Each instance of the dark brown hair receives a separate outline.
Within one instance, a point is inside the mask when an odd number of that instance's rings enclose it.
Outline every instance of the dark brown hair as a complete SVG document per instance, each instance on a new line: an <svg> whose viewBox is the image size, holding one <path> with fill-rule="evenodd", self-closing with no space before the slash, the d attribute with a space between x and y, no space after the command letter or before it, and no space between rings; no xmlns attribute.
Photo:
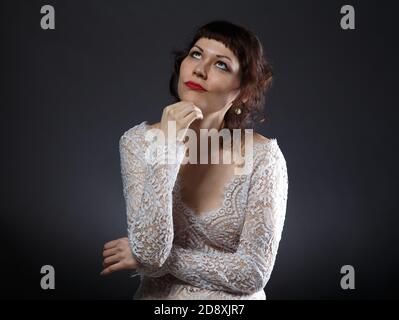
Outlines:
<svg viewBox="0 0 399 320"><path fill-rule="evenodd" d="M257 36L247 29L224 20L217 20L206 24L198 28L192 40L184 50L173 50L174 64L172 74L169 83L170 94L176 99L176 102L181 100L178 95L177 86L180 70L180 66L182 62L196 42L201 38L213 39L221 42L235 54L240 64L240 82L241 92L225 115L224 120L224 127L230 129L238 129L253 128L256 123L264 122L266 118L263 112L266 92L271 87L273 74L272 68L270 64L266 59L264 55L262 45ZM241 114L237 115L234 111L238 106L241 110Z"/></svg>

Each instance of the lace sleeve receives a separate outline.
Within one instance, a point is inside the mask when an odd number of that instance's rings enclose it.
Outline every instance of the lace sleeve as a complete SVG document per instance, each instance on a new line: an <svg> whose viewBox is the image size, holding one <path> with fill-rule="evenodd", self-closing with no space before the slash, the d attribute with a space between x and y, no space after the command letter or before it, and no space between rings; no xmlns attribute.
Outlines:
<svg viewBox="0 0 399 320"><path fill-rule="evenodd" d="M276 140L273 140L270 152L258 155L252 175L244 223L238 248L235 253L205 252L184 248L175 244L162 269L158 271L158 275L167 271L178 278L193 285L212 290L222 290L235 293L250 294L258 291L264 288L270 277L276 257L285 218L288 189L288 179L286 163L284 157L279 148Z"/></svg>
<svg viewBox="0 0 399 320"><path fill-rule="evenodd" d="M172 204L172 192L179 168L184 156L185 147L183 143L177 143L175 162L167 162L171 155L166 146L148 140L139 124L123 134L119 142L121 171L126 208L129 242L133 255L144 268L161 267L170 253L174 236L173 227Z"/></svg>

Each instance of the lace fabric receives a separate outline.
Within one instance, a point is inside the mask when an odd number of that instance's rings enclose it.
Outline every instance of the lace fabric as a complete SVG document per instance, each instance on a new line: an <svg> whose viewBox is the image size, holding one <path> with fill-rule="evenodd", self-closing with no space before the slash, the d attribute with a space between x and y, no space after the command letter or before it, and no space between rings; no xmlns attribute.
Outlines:
<svg viewBox="0 0 399 320"><path fill-rule="evenodd" d="M134 299L266 299L263 289L267 284L274 266L285 218L288 189L288 179L286 161L275 139L254 143L253 169L250 175L235 175L225 186L222 207L198 215L182 201L180 190L181 184L178 172L186 151L184 143L177 143L175 162L166 163L158 160L163 156L167 157L168 148L157 148L157 156L151 161L144 154L155 143L144 138L150 127L145 120L124 133L120 140L121 169L128 226L127 232L133 255L141 266L136 270L141 279L140 286L135 295Z"/></svg>

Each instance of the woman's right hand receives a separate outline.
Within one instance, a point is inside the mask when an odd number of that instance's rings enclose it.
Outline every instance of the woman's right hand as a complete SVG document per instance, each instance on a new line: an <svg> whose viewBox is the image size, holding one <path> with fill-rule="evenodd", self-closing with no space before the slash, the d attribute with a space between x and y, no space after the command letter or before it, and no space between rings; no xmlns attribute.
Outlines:
<svg viewBox="0 0 399 320"><path fill-rule="evenodd" d="M103 265L104 268L100 275L108 275L116 271L134 269L136 269L139 265L138 261L134 257L131 250L128 239L127 237L122 238L107 242L104 246L103 251L103 256L104 258Z"/></svg>
<svg viewBox="0 0 399 320"><path fill-rule="evenodd" d="M197 119L203 119L203 115L201 110L194 103L187 101L182 101L166 106L163 110L162 118L161 119L160 128L163 132L166 140L176 141L183 141L185 137L187 130L193 121ZM177 137L168 137L168 121L175 121L176 127L176 131Z"/></svg>

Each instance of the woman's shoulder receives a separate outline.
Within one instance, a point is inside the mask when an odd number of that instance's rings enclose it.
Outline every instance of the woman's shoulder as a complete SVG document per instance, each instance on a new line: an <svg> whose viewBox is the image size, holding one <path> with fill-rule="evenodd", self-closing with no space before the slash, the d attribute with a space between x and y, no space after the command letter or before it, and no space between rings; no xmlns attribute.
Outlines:
<svg viewBox="0 0 399 320"><path fill-rule="evenodd" d="M259 133L253 132L253 143L254 155L257 161L263 161L269 162L268 160L272 159L285 162L285 159L282 151L279 145L277 138L272 138L266 137Z"/></svg>
<svg viewBox="0 0 399 320"><path fill-rule="evenodd" d="M155 128L159 128L159 126L160 122L154 124L150 124L149 122L145 120L135 125L127 130L123 133L121 138L125 138L129 139L143 137L143 136L147 130Z"/></svg>
<svg viewBox="0 0 399 320"><path fill-rule="evenodd" d="M266 137L259 133L255 132L253 132L253 140L255 144L268 144L273 140L275 139L271 138Z"/></svg>
<svg viewBox="0 0 399 320"><path fill-rule="evenodd" d="M143 121L139 123L138 123L130 128L123 132L119 139L119 144L120 148L124 147L125 148L134 149L142 147L144 142L145 132L149 129L151 125L147 121Z"/></svg>
<svg viewBox="0 0 399 320"><path fill-rule="evenodd" d="M149 142L148 141L152 139L152 136L148 137L147 135L150 131L149 130L153 129L160 128L160 122L152 124L145 120L124 131L119 140L119 147L124 150L128 149L132 152L137 152L141 150L147 146Z"/></svg>
<svg viewBox="0 0 399 320"><path fill-rule="evenodd" d="M153 129L159 129L160 127L161 122L156 122L158 123L150 124L149 125L152 130Z"/></svg>
<svg viewBox="0 0 399 320"><path fill-rule="evenodd" d="M271 148L275 148L278 147L277 139L276 138L272 138L266 137L259 133L255 132L253 132L253 147L259 151L269 150L269 152Z"/></svg>

